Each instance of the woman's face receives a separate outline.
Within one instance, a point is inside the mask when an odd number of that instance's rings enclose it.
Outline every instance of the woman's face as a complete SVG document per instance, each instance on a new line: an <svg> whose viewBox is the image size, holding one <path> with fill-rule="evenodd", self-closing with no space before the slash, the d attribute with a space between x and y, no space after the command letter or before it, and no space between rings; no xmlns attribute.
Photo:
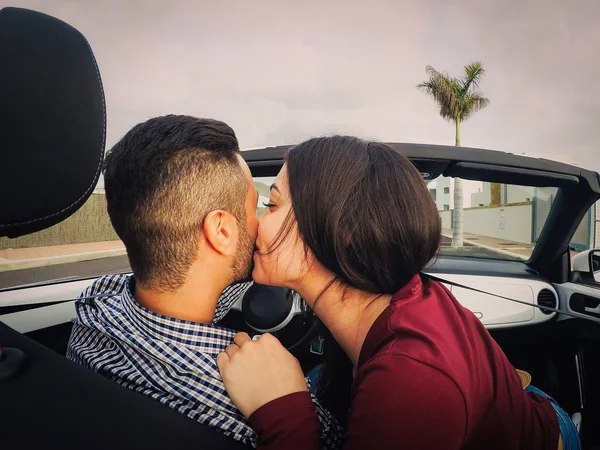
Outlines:
<svg viewBox="0 0 600 450"><path fill-rule="evenodd" d="M282 241L276 239L292 209L287 174L287 168L284 164L271 188L269 201L267 205L267 209L260 217L256 245L257 249L254 254L254 263L253 278L256 283L279 286L284 286L295 290L299 282L307 271L308 264L303 244L298 234L295 219L292 214L292 225L289 231Z"/></svg>

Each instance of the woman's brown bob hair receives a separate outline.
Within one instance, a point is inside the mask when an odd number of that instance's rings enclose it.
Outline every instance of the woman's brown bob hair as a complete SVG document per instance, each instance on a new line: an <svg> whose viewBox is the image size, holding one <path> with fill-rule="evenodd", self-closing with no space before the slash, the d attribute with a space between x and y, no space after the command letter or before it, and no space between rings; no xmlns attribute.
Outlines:
<svg viewBox="0 0 600 450"><path fill-rule="evenodd" d="M278 245L287 235L294 219L306 250L310 249L318 261L346 285L372 293L392 294L398 291L436 255L440 243L441 225L437 208L419 172L406 157L385 144L367 141L348 136L335 136L310 139L290 149L286 160L292 210L273 244Z"/></svg>

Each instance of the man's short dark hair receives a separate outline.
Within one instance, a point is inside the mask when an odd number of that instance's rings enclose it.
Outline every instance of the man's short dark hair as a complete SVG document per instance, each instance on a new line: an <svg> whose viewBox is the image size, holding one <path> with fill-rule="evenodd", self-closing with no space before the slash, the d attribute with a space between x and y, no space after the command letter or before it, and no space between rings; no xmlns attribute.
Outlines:
<svg viewBox="0 0 600 450"><path fill-rule="evenodd" d="M105 158L104 175L108 213L114 229L125 245L136 282L146 288L164 292L176 290L183 285L191 265L196 258L202 225L209 212L220 209L231 212L241 226L246 227L245 200L248 188L247 181L237 156L239 152L238 141L232 128L220 121L180 115L170 115L151 119L134 127L112 148Z"/></svg>

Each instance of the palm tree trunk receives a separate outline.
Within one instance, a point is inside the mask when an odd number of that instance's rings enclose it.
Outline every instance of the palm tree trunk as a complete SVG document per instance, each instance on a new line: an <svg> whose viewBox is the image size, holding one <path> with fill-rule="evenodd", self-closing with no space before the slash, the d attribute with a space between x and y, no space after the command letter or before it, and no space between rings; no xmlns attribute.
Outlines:
<svg viewBox="0 0 600 450"><path fill-rule="evenodd" d="M460 133L460 123L461 125L460 119L457 119L455 122L455 146L459 147L460 146L461 146L460 142L461 138Z"/></svg>
<svg viewBox="0 0 600 450"><path fill-rule="evenodd" d="M454 222L452 242L452 248L460 248L463 246L464 236L464 222L463 197L462 180L458 177L454 179ZM455 141L455 146L460 146L460 118L455 121L456 128Z"/></svg>

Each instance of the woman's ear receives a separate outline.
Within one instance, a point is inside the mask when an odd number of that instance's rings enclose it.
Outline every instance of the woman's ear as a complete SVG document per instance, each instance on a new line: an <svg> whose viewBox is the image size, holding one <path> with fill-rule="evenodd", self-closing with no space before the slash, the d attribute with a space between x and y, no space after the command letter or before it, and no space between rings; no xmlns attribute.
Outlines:
<svg viewBox="0 0 600 450"><path fill-rule="evenodd" d="M239 230L237 224L235 217L229 212L221 210L217 210L209 213L205 219L202 230L204 237L209 245L217 252L225 256L231 256L235 254Z"/></svg>

